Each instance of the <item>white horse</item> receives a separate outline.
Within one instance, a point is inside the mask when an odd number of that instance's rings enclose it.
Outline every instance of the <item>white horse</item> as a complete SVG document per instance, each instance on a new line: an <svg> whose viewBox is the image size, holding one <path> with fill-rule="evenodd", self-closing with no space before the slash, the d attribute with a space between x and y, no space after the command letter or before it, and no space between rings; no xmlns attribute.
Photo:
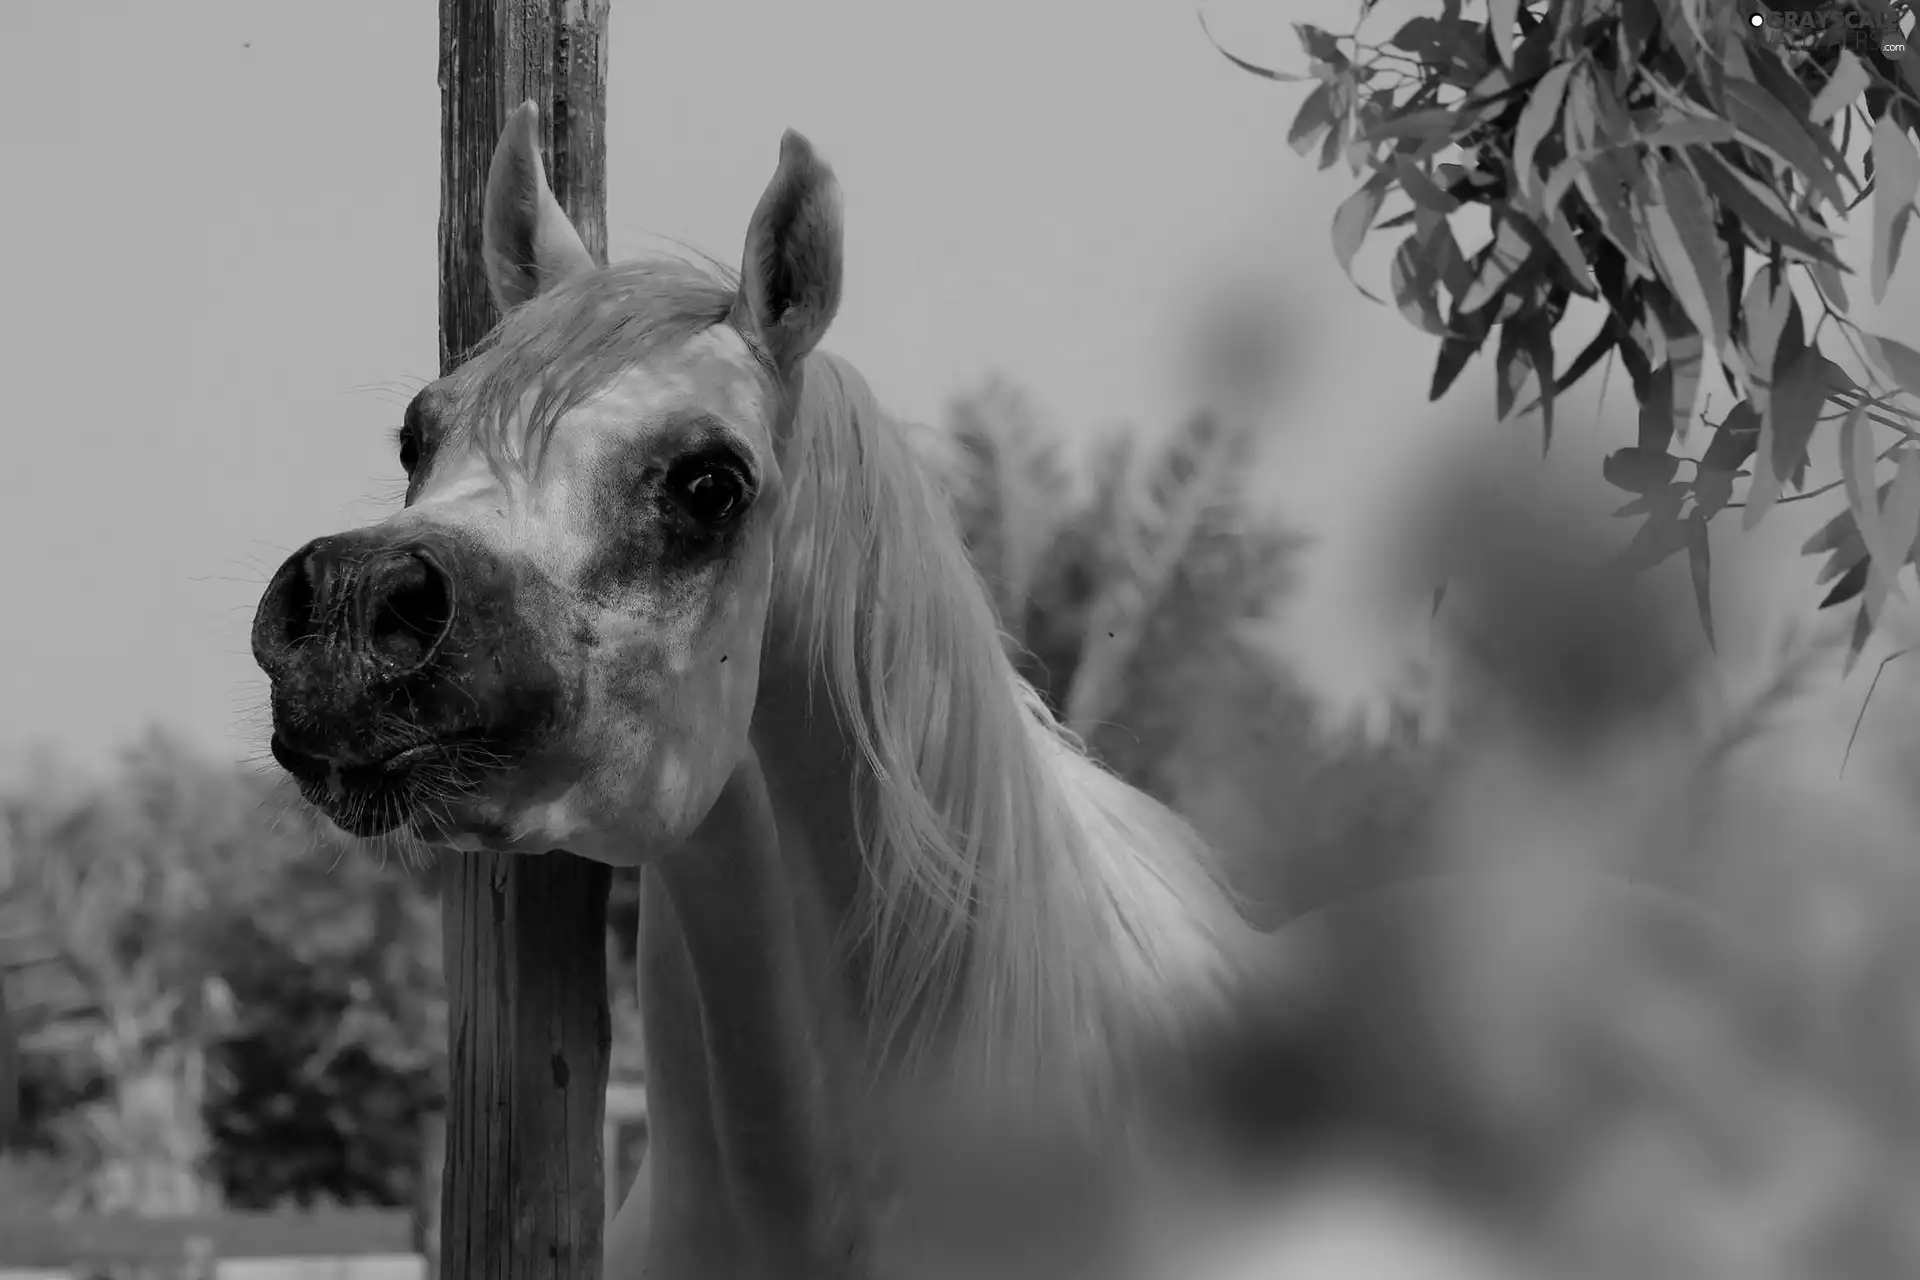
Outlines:
<svg viewBox="0 0 1920 1280"><path fill-rule="evenodd" d="M492 160L484 216L485 265L504 322L463 366L414 398L399 438L406 508L371 526L316 540L292 555L269 583L255 619L254 652L273 682L273 753L310 801L350 832L533 855L554 849L644 870L642 982L652 1139L645 1169L607 1239L607 1277L1166 1275L1153 1261L1151 1193L1191 1150L1162 1118L1182 1114L1201 1044L1244 1013L1247 980L1276 972L1268 941L1245 923L1189 824L1091 761L1013 669L942 492L854 368L817 348L841 304L842 222L835 178L805 140L791 132L748 228L739 275L671 259L596 267L547 187L529 103L513 115Z"/></svg>

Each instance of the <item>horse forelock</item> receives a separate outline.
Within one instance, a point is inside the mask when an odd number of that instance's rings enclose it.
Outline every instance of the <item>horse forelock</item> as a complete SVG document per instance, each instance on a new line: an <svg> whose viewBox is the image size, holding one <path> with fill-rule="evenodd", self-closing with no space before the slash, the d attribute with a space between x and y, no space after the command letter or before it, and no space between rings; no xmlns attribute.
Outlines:
<svg viewBox="0 0 1920 1280"><path fill-rule="evenodd" d="M497 472L537 470L560 419L625 373L727 320L738 292L737 282L726 268L660 256L600 268L563 281L513 311L477 345L454 379L460 422Z"/></svg>
<svg viewBox="0 0 1920 1280"><path fill-rule="evenodd" d="M777 559L776 595L869 775L857 807L868 893L856 934L870 948L868 1016L878 1043L999 1089L1083 1103L1095 1101L1143 1037L1155 1041L1204 1011L1203 991L1222 990L1235 972L1245 928L1210 866L1211 853L1183 820L1093 763L1010 665L984 589L966 553L950 506L903 425L886 417L857 371L838 358L818 353L805 366Z"/></svg>

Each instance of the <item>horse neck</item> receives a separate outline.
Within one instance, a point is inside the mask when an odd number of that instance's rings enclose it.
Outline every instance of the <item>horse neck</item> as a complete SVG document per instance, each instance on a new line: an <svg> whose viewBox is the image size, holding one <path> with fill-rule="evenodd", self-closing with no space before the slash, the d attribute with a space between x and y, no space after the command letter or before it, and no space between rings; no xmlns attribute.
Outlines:
<svg viewBox="0 0 1920 1280"><path fill-rule="evenodd" d="M830 1118L833 1137L826 1161L815 1164L843 1241L877 1274L1027 1277L1120 1277L1129 1237L1123 1188L1130 1169L1070 1123L1057 1132L1032 1122L1009 1128L1007 1114L973 1109L968 1094L947 1092L939 1072L923 1080L896 1070L898 1044L876 1039L866 1006L873 956L863 931L863 901L873 888L861 849L857 805L874 782L864 758L799 653L772 645L764 663L752 738L778 843L776 878L799 905L794 962L808 974L808 994L785 1007L802 1015L784 1023L787 1037L804 1038L815 1071L812 1115Z"/></svg>
<svg viewBox="0 0 1920 1280"><path fill-rule="evenodd" d="M845 1275L860 1241L861 1124L847 1096L861 1042L832 990L830 955L834 918L828 888L795 861L806 837L779 822L777 795L755 752L740 766L691 842L648 873L644 902L642 988L657 1166L653 1179L656 1254L714 1275Z"/></svg>

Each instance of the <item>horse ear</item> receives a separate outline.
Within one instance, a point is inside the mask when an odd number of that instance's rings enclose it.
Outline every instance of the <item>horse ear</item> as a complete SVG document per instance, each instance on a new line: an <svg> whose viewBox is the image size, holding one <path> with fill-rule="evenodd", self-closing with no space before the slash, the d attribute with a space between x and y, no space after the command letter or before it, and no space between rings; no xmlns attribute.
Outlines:
<svg viewBox="0 0 1920 1280"><path fill-rule="evenodd" d="M550 189L539 149L538 110L533 101L525 101L510 116L493 153L485 191L482 227L483 261L492 297L502 314L546 290L563 278L594 267L593 260Z"/></svg>
<svg viewBox="0 0 1920 1280"><path fill-rule="evenodd" d="M778 168L755 209L748 229L734 322L757 337L782 372L789 371L816 346L837 312L842 286L842 225L839 187L831 170L802 135L789 129L783 136Z"/></svg>

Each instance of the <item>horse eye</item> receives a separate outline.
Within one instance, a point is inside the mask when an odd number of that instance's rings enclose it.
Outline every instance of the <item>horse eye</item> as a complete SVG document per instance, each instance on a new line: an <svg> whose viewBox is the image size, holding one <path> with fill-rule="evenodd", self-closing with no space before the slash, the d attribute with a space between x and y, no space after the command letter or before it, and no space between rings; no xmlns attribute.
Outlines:
<svg viewBox="0 0 1920 1280"><path fill-rule="evenodd" d="M399 438L399 460L404 472L411 476L419 462L419 441L416 433L403 428Z"/></svg>
<svg viewBox="0 0 1920 1280"><path fill-rule="evenodd" d="M747 487L743 478L735 468L719 462L703 461L686 468L683 473L671 478L670 487L675 501L685 514L701 525L716 527L724 524L738 514L746 502Z"/></svg>

